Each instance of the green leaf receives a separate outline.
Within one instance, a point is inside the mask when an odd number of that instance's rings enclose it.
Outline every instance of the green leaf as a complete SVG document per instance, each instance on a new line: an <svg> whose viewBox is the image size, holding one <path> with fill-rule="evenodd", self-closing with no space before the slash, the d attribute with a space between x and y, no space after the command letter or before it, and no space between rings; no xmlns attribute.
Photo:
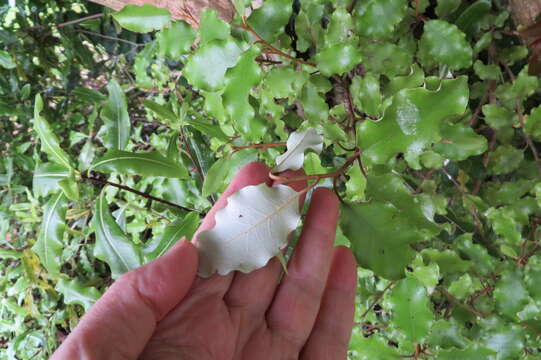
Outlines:
<svg viewBox="0 0 541 360"><path fill-rule="evenodd" d="M73 90L73 94L77 97L77 99L81 101L86 102L93 104L98 104L105 100L106 98L107 97L98 91L88 88L82 87L78 87Z"/></svg>
<svg viewBox="0 0 541 360"><path fill-rule="evenodd" d="M67 200L63 193L59 193L48 200L44 208L44 212L37 241L32 249L39 257L42 264L51 276L56 276L60 275L61 260L62 251L64 247L64 243L63 239L65 226L65 216L67 208Z"/></svg>
<svg viewBox="0 0 541 360"><path fill-rule="evenodd" d="M101 295L99 291L94 287L84 286L80 280L76 279L68 280L64 279L60 279L56 286L55 285L55 290L63 295L65 304L77 304L83 306L86 313L94 303L98 300Z"/></svg>
<svg viewBox="0 0 541 360"><path fill-rule="evenodd" d="M345 42L352 37L353 21L351 15L346 8L341 8L339 7L334 10L331 17L330 22L324 35L325 40L324 42L326 47L332 46L341 43Z"/></svg>
<svg viewBox="0 0 541 360"><path fill-rule="evenodd" d="M406 278L399 281L392 290L389 299L391 307L393 323L396 327L403 331L407 339L418 344L427 338L431 324L434 319L434 314L431 309L431 303L424 287L420 282L412 278Z"/></svg>
<svg viewBox="0 0 541 360"><path fill-rule="evenodd" d="M501 71L499 66L494 64L485 65L481 60L477 60L474 64L474 68L475 72L480 79L485 80L499 80L501 76Z"/></svg>
<svg viewBox="0 0 541 360"><path fill-rule="evenodd" d="M342 207L341 226L346 237L350 240L353 251L360 266L368 268L378 275L388 279L399 279L404 277L404 268L410 263L415 254L409 245L420 240L419 232L403 217L398 209L391 204L372 201L371 203L353 204Z"/></svg>
<svg viewBox="0 0 541 360"><path fill-rule="evenodd" d="M514 123L518 121L516 115L511 111L503 107L497 105L491 104L487 104L482 107L482 111L485 116L485 122L494 129L499 130L507 128L511 128Z"/></svg>
<svg viewBox="0 0 541 360"><path fill-rule="evenodd" d="M178 126L179 121L180 117L175 114L172 110L170 110L168 106L159 104L152 100L146 99L142 101L143 105L158 117L158 119L167 125L174 128L174 127Z"/></svg>
<svg viewBox="0 0 541 360"><path fill-rule="evenodd" d="M435 9L437 16L441 18L446 18L450 16L454 11L458 9L462 2L462 0L438 0L437 3L436 9Z"/></svg>
<svg viewBox="0 0 541 360"><path fill-rule="evenodd" d="M425 265L420 254L416 258L411 265L412 271L407 275L416 279L425 286L429 293L432 293L434 289L438 283L440 279L439 267L438 267L437 263L432 263Z"/></svg>
<svg viewBox="0 0 541 360"><path fill-rule="evenodd" d="M148 244L143 250L147 258L150 260L154 259L163 255L178 241L182 238L191 239L193 236L199 225L200 220L198 214L194 212L187 214L183 219L178 219L164 229L163 234Z"/></svg>
<svg viewBox="0 0 541 360"><path fill-rule="evenodd" d="M530 135L534 139L541 142L541 105L531 110L530 115L525 118L524 125L524 129L525 133Z"/></svg>
<svg viewBox="0 0 541 360"><path fill-rule="evenodd" d="M347 43L342 43L324 49L318 52L315 58L318 68L322 74L329 77L336 74L341 74L350 70L362 60L361 54L357 46Z"/></svg>
<svg viewBox="0 0 541 360"><path fill-rule="evenodd" d="M465 260L461 259L455 251L449 250L445 250L441 251L431 248L425 248L421 253L426 262L428 259L428 261L437 263L441 273L445 275L456 273L464 273L471 267L473 263Z"/></svg>
<svg viewBox="0 0 541 360"><path fill-rule="evenodd" d="M450 348L465 348L468 344L468 340L460 334L461 326L451 319L450 321L441 319L435 322L432 326L430 330L430 335L428 339L428 344L434 346L438 346L445 349Z"/></svg>
<svg viewBox="0 0 541 360"><path fill-rule="evenodd" d="M486 211L485 215L487 219L490 223L495 233L503 237L505 241L509 244L515 245L519 245L522 240L520 229L515 218L515 212L510 208L505 207L497 208L491 208Z"/></svg>
<svg viewBox="0 0 541 360"><path fill-rule="evenodd" d="M355 360L394 360L399 358L400 354L397 349L384 343L382 337L373 336L366 338L361 335L359 336L353 336L350 342L350 349L355 351Z"/></svg>
<svg viewBox="0 0 541 360"><path fill-rule="evenodd" d="M487 348L481 346L477 344L470 344L467 348L463 349L452 349L438 352L438 359L445 360L491 360L496 359L496 352Z"/></svg>
<svg viewBox="0 0 541 360"><path fill-rule="evenodd" d="M522 273L516 269L510 269L504 273L503 272L494 289L494 297L496 301L496 306L499 313L511 319L517 319L517 313L527 304L529 296L528 292L524 283Z"/></svg>
<svg viewBox="0 0 541 360"><path fill-rule="evenodd" d="M115 172L123 174L149 176L160 176L174 178L183 178L188 177L188 173L187 169L181 166L172 160L164 157L159 153L155 151L146 153L135 153L110 149L105 155L95 161L91 168L96 171Z"/></svg>
<svg viewBox="0 0 541 360"><path fill-rule="evenodd" d="M420 44L420 55L424 63L434 63L447 66L451 70L457 70L471 66L472 62L472 49L470 45L466 40L465 35L456 25L450 24L442 20L430 20L424 24L424 32Z"/></svg>
<svg viewBox="0 0 541 360"><path fill-rule="evenodd" d="M522 327L515 324L510 323L490 331L485 331L485 335L482 344L487 348L494 351L497 354L494 358L498 360L511 359L516 359L523 352L524 346L524 331Z"/></svg>
<svg viewBox="0 0 541 360"><path fill-rule="evenodd" d="M466 299L466 296L472 295L475 291L480 290L482 286L477 278L475 278L477 284L475 284L470 275L466 273L456 280L452 282L448 288L448 293L460 300Z"/></svg>
<svg viewBox="0 0 541 360"><path fill-rule="evenodd" d="M54 163L47 163L39 164L34 171L33 180L33 191L37 197L43 197L58 191L58 182L67 178L70 174L70 170L61 165Z"/></svg>
<svg viewBox="0 0 541 360"><path fill-rule="evenodd" d="M455 22L458 27L465 33L469 36L472 37L479 34L483 29L487 29L491 25L489 16L488 16L492 5L490 0L478 0L465 9Z"/></svg>
<svg viewBox="0 0 541 360"><path fill-rule="evenodd" d="M241 53L239 46L230 38L223 40L215 40L205 44L196 50L189 59L183 71L184 75L190 84L200 90L213 91L218 90L223 88L225 84L225 74L227 69L233 67L237 62Z"/></svg>
<svg viewBox="0 0 541 360"><path fill-rule="evenodd" d="M261 139L267 130L263 119L255 117L255 112L249 101L249 93L251 88L259 83L261 76L261 70L259 66L255 61L255 57L259 55L259 50L255 47L251 47L241 55L235 67L228 69L225 77L226 85L223 94L223 103L226 113L234 124L236 129L249 141L257 141Z"/></svg>
<svg viewBox="0 0 541 360"><path fill-rule="evenodd" d="M269 42L273 42L277 36L279 32L283 31L284 28L288 22L293 9L293 4L287 0L268 0L263 2L262 6L254 10L248 19L248 24L264 39Z"/></svg>
<svg viewBox="0 0 541 360"><path fill-rule="evenodd" d="M472 156L484 154L488 147L488 141L484 136L476 134L471 127L459 123L457 124L448 124L444 125L441 132L444 140L434 145L434 150L448 159L455 161L462 161Z"/></svg>
<svg viewBox="0 0 541 360"><path fill-rule="evenodd" d="M217 16L217 11L209 9L204 9L200 15L200 27L199 25L200 42L202 45L207 43L213 40L224 40L228 38L230 33L230 28L229 24L224 21Z"/></svg>
<svg viewBox="0 0 541 360"><path fill-rule="evenodd" d="M210 168L204 182L201 196L206 197L220 191L224 190L226 186L234 175L241 167L250 162L257 160L257 152L248 149L246 150L238 151L229 156L225 156L217 160Z"/></svg>
<svg viewBox="0 0 541 360"><path fill-rule="evenodd" d="M3 50L0 50L0 66L1 66L6 69L12 69L16 67L16 64L9 53Z"/></svg>
<svg viewBox="0 0 541 360"><path fill-rule="evenodd" d="M420 66L416 64L412 64L411 70L409 74L404 76L396 76L391 78L389 82L384 89L385 95L389 97L393 95L399 91L403 89L420 87L424 82L424 73Z"/></svg>
<svg viewBox="0 0 541 360"><path fill-rule="evenodd" d="M221 129L219 126L214 124L210 122L205 121L202 119L193 120L188 118L186 118L182 121L197 130L203 134L212 138L218 139L225 142L229 141L230 139Z"/></svg>
<svg viewBox="0 0 541 360"><path fill-rule="evenodd" d="M101 114L106 130L106 138L107 146L122 150L125 148L129 140L131 125L127 109L126 98L120 86L116 80L112 79L107 86L109 94L108 102L102 109Z"/></svg>
<svg viewBox="0 0 541 360"><path fill-rule="evenodd" d="M40 114L43 109L43 100L39 94L35 96L34 117L34 126L37 132L41 142L42 150L44 152L51 156L52 160L68 169L72 169L70 157L60 148L58 138L53 132L47 120Z"/></svg>
<svg viewBox="0 0 541 360"><path fill-rule="evenodd" d="M407 9L407 2L400 0L370 0L362 2L358 9L357 29L360 35L372 39L382 39L389 36L404 17Z"/></svg>
<svg viewBox="0 0 541 360"><path fill-rule="evenodd" d="M404 75L410 72L413 61L413 51L408 50L390 42L377 41L379 42L372 42L364 43L361 48L362 62L363 66L367 71L379 74L383 74L388 78L398 75Z"/></svg>
<svg viewBox="0 0 541 360"><path fill-rule="evenodd" d="M497 175L506 174L510 173L519 168L521 163L524 158L524 154L523 150L515 148L511 145L500 145L495 151L490 154L490 158L488 166L488 170L493 174Z"/></svg>
<svg viewBox="0 0 541 360"><path fill-rule="evenodd" d="M103 190L96 203L94 211L93 223L96 239L94 250L94 256L108 264L114 280L124 273L136 268L141 265L140 252L138 247L132 243L128 237L123 232L110 213L104 191Z"/></svg>
<svg viewBox="0 0 541 360"><path fill-rule="evenodd" d="M484 275L489 273L494 270L494 262L493 258L489 255L486 249L480 245L472 243L472 234L464 234L455 240L459 252L474 263L476 271Z"/></svg>
<svg viewBox="0 0 541 360"><path fill-rule="evenodd" d="M131 31L141 33L147 33L152 31L161 29L169 23L171 16L168 10L156 7L149 4L145 4L141 6L133 5L130 4L125 6L119 11L112 14L113 18L124 28Z"/></svg>
<svg viewBox="0 0 541 360"><path fill-rule="evenodd" d="M78 201L79 199L79 189L78 182L75 177L75 173L71 170L69 176L63 179L58 182L59 187L61 188L65 196L69 199L74 201Z"/></svg>
<svg viewBox="0 0 541 360"><path fill-rule="evenodd" d="M353 103L357 106L359 110L369 115L375 116L379 116L379 111L382 101L382 97L380 91L380 86L379 79L370 74L367 74L363 77L355 76L350 87L350 92L353 98Z"/></svg>
<svg viewBox="0 0 541 360"><path fill-rule="evenodd" d="M380 122L365 121L359 126L358 139L361 148L365 149L364 155L375 163L382 164L388 161L391 157L400 152L404 152L410 166L414 165L419 167L417 158L428 145L441 139L441 124L448 116L460 115L465 112L468 100L467 77L460 77L452 80L442 80L440 89L436 91L431 91L423 88L407 89L402 90L394 96L392 104L386 110L383 118Z"/></svg>
<svg viewBox="0 0 541 360"><path fill-rule="evenodd" d="M175 21L167 28L161 30L157 33L156 38L158 42L159 52L159 56L166 57L176 60L180 60L182 55L190 51L192 43L195 41L196 34L192 27L187 23L183 21Z"/></svg>
<svg viewBox="0 0 541 360"><path fill-rule="evenodd" d="M349 178L346 184L346 193L348 197L351 201L362 201L366 199L365 192L366 187L367 183L367 180L356 162L352 167L351 166L346 174Z"/></svg>
<svg viewBox="0 0 541 360"><path fill-rule="evenodd" d="M329 107L324 98L319 92L319 88L310 81L305 84L301 93L300 99L303 107L304 114L311 124L317 124L324 123L327 121L329 113Z"/></svg>

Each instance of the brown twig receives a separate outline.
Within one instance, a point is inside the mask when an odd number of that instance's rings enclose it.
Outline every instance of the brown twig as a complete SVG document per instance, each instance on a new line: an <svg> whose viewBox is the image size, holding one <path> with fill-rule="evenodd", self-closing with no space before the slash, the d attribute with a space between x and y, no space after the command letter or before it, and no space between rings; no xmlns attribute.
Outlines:
<svg viewBox="0 0 541 360"><path fill-rule="evenodd" d="M68 26L77 24L85 21L94 19L102 17L105 14L101 13L96 13L98 14L95 14L84 17L77 19L72 20L58 24L54 24L50 26L48 25L38 25L27 28L30 30L37 29L44 29L52 27L60 28Z"/></svg>
<svg viewBox="0 0 541 360"><path fill-rule="evenodd" d="M286 146L288 144L285 142L280 142L278 143L256 144L252 144L244 146L234 146L230 144L229 144L234 152L235 152L246 149L255 148L264 149L272 147L282 146Z"/></svg>
<svg viewBox="0 0 541 360"><path fill-rule="evenodd" d="M473 314L480 317L487 317L489 314L481 312L477 310L472 306L465 304L461 302L456 298L445 290L446 289L440 288L438 286L437 290L446 297L448 301L461 307Z"/></svg>
<svg viewBox="0 0 541 360"><path fill-rule="evenodd" d="M242 17L243 24L239 27L249 32L257 38L255 43L259 43L263 45L263 46L269 50L264 53L275 54L279 55L293 61L304 65L308 65L314 67L318 66L315 63L303 60L292 56L280 50L269 43L265 40L246 22L246 18Z"/></svg>
<svg viewBox="0 0 541 360"><path fill-rule="evenodd" d="M337 170L333 172L324 174L318 174L301 176L291 177L283 176L274 174L270 171L269 175L270 178L283 184L288 184L301 181L314 180L319 181L320 179L327 178L336 177L342 175L357 158L359 158L361 151L357 150L354 155L347 159L345 163Z"/></svg>
<svg viewBox="0 0 541 360"><path fill-rule="evenodd" d="M76 32L78 32L90 35L107 39L115 41L121 42L132 45L132 46L139 47L146 45L137 43L127 40L111 36L101 34L96 32L84 30L82 29L77 29Z"/></svg>
<svg viewBox="0 0 541 360"><path fill-rule="evenodd" d="M190 212L194 211L199 213L203 215L202 211L181 206L171 202L153 196L147 193L142 192L124 185L115 183L109 181L94 177L89 176L83 173L81 175L82 179L87 180L92 182L111 186L127 191L131 192L148 199L154 201L162 203L174 208Z"/></svg>
<svg viewBox="0 0 541 360"><path fill-rule="evenodd" d="M362 321L375 306L381 299L386 292L396 283L395 281L391 281L381 292L379 292L374 300L371 304L360 317L360 318Z"/></svg>

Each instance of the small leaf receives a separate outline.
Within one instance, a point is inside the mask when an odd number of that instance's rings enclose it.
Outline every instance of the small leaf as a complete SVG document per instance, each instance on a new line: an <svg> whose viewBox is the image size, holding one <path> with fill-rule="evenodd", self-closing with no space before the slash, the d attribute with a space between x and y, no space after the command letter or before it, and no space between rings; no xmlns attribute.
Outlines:
<svg viewBox="0 0 541 360"><path fill-rule="evenodd" d="M511 111L506 108L497 105L491 104L487 104L482 107L482 111L485 116L485 122L490 125L493 129L499 130L512 127L514 123L518 121L515 114Z"/></svg>
<svg viewBox="0 0 541 360"><path fill-rule="evenodd" d="M293 8L293 4L288 0L267 0L258 8L254 10L248 19L248 24L264 39L269 42L273 42L279 32L283 31L290 18Z"/></svg>
<svg viewBox="0 0 541 360"><path fill-rule="evenodd" d="M395 360L400 357L400 354L396 348L388 345L382 337L376 336L365 337L363 336L353 336L350 342L350 350L355 351L356 355L355 360Z"/></svg>
<svg viewBox="0 0 541 360"><path fill-rule="evenodd" d="M222 275L236 270L247 273L262 267L286 246L289 233L296 228L300 220L299 207L299 193L287 186L281 185L270 187L265 184L253 186L247 186L227 198L227 206L215 213L216 225L213 229L204 231L197 236L196 241L200 253L199 276L208 277L217 272Z"/></svg>
<svg viewBox="0 0 541 360"><path fill-rule="evenodd" d="M183 70L183 74L191 85L201 90L212 91L218 90L224 87L225 83L225 74L227 69L233 67L238 61L241 51L237 43L230 38L223 40L215 40L205 44L197 49L189 59L186 64Z"/></svg>
<svg viewBox="0 0 541 360"><path fill-rule="evenodd" d="M450 24L442 20L431 20L425 23L423 35L419 45L421 56L423 63L428 62L428 63L435 62L439 64L448 66L450 70L458 70L472 65L472 54L473 50L467 41L465 35L456 25Z"/></svg>
<svg viewBox="0 0 541 360"><path fill-rule="evenodd" d="M489 360L494 359L497 353L494 351L476 344L470 344L469 346L463 349L451 349L438 352L438 359L443 360Z"/></svg>
<svg viewBox="0 0 541 360"><path fill-rule="evenodd" d="M70 170L61 165L54 163L47 163L39 164L36 168L34 172L33 179L33 190L36 196L40 197L45 196L58 191L58 182L65 179L69 177Z"/></svg>
<svg viewBox="0 0 541 360"><path fill-rule="evenodd" d="M224 21L217 16L217 11L209 9L204 9L200 15L200 24L199 31L201 40L200 41L201 44L205 44L213 40L225 40L230 34L230 28L229 24Z"/></svg>
<svg viewBox="0 0 541 360"><path fill-rule="evenodd" d="M490 155L488 167L491 174L498 175L507 174L512 172L520 167L520 165L524 158L524 152L520 149L516 148L511 145L506 144L500 146L493 152Z"/></svg>
<svg viewBox="0 0 541 360"><path fill-rule="evenodd" d="M124 273L136 268L141 265L139 250L122 231L110 213L103 190L96 203L94 211L93 224L96 237L96 243L94 249L94 256L108 264L114 280Z"/></svg>
<svg viewBox="0 0 541 360"><path fill-rule="evenodd" d="M63 295L65 304L77 304L83 306L86 313L94 303L98 300L101 295L99 291L94 287L89 287L85 286L77 279L67 280L61 278L54 289Z"/></svg>
<svg viewBox="0 0 541 360"><path fill-rule="evenodd" d="M125 6L119 11L112 14L113 18L124 28L131 31L141 33L147 33L152 31L161 29L169 23L171 16L168 10L160 8L147 4L140 6L130 4Z"/></svg>
<svg viewBox="0 0 541 360"><path fill-rule="evenodd" d="M3 50L0 50L0 66L1 66L6 69L12 69L16 67L16 64L9 53Z"/></svg>
<svg viewBox="0 0 541 360"><path fill-rule="evenodd" d="M422 342L428 334L431 324L434 319L434 314L431 309L431 302L423 285L415 279L411 278L401 279L392 290L389 298L389 302L392 307L392 316L394 325L404 332L404 335L411 341L417 343Z"/></svg>
<svg viewBox="0 0 541 360"><path fill-rule="evenodd" d="M367 183L366 177L362 173L358 163L354 163L352 167L349 168L347 175L349 178L346 184L346 193L351 201L362 201L366 199L365 192L366 187Z"/></svg>
<svg viewBox="0 0 541 360"><path fill-rule="evenodd" d="M166 57L179 61L182 55L190 51L192 43L195 41L195 32L190 25L183 21L175 21L167 28L161 30L157 33L156 38L158 42L159 50L159 56Z"/></svg>
<svg viewBox="0 0 541 360"><path fill-rule="evenodd" d="M166 105L159 104L152 100L146 99L142 101L143 105L152 112L165 124L171 127L175 127L178 126L179 119L180 117L178 116Z"/></svg>
<svg viewBox="0 0 541 360"><path fill-rule="evenodd" d="M231 156L224 156L212 164L205 179L202 190L203 197L208 197L208 196L224 190L225 188L232 178L240 168L250 162L257 160L257 152L247 149L233 153Z"/></svg>
<svg viewBox="0 0 541 360"><path fill-rule="evenodd" d="M166 227L162 235L151 242L143 250L143 251L148 259L151 260L159 257L166 253L174 244L182 238L191 239L197 229L199 222L199 215L194 212L187 214L183 219L178 219L174 222Z"/></svg>
<svg viewBox="0 0 541 360"><path fill-rule="evenodd" d="M353 79L350 89L353 99L354 104L363 112L369 115L375 116L379 116L379 108L382 102L382 97L380 91L380 86L379 79L370 74L366 74L364 77L356 76Z"/></svg>
<svg viewBox="0 0 541 360"><path fill-rule="evenodd" d="M127 109L126 98L120 86L116 80L112 79L107 86L109 94L108 102L107 103L102 110L101 114L106 130L106 138L107 146L122 150L125 148L129 140L131 125Z"/></svg>
<svg viewBox="0 0 541 360"><path fill-rule="evenodd" d="M336 74L341 74L350 70L362 60L361 54L358 48L352 44L342 43L324 49L319 52L318 53L315 58L318 67L322 74L329 77Z"/></svg>
<svg viewBox="0 0 541 360"><path fill-rule="evenodd" d="M68 169L72 169L70 158L60 147L58 137L53 133L49 124L45 118L41 116L41 112L43 109L43 101L40 95L38 94L35 99L34 114L34 125L40 139L42 147L42 151L51 156L52 160Z"/></svg>
<svg viewBox="0 0 541 360"><path fill-rule="evenodd" d="M67 200L63 193L58 193L47 202L44 208L44 212L37 241L32 249L39 257L41 263L51 276L58 276L60 272L61 261L60 260L64 246L63 238L65 226L65 216L67 208Z"/></svg>
<svg viewBox="0 0 541 360"><path fill-rule="evenodd" d="M187 169L181 166L172 160L164 157L159 152L135 153L110 149L104 156L100 158L92 165L91 170L110 172L117 172L123 174L149 176L160 176L174 178L183 178L188 177L188 173Z"/></svg>
<svg viewBox="0 0 541 360"><path fill-rule="evenodd" d="M487 140L484 136L476 134L471 127L459 123L457 124L448 124L444 125L441 132L444 140L434 145L434 150L448 159L455 161L461 161L466 159L469 157L482 154L487 150L488 146Z"/></svg>
<svg viewBox="0 0 541 360"><path fill-rule="evenodd" d="M524 131L537 141L541 141L541 105L531 110L530 115L526 117L525 122Z"/></svg>
<svg viewBox="0 0 541 360"><path fill-rule="evenodd" d="M276 165L273 170L275 172L281 172L287 170L297 170L302 167L304 160L304 152L309 149L313 150L317 153L321 152L323 148L323 137L317 133L313 128L302 132L295 132L291 133L287 141L287 151L276 158Z"/></svg>
<svg viewBox="0 0 541 360"><path fill-rule="evenodd" d="M496 306L499 313L513 320L517 320L517 314L528 302L529 295L523 280L522 272L515 269L511 269L503 272L494 289L494 298L496 301Z"/></svg>
<svg viewBox="0 0 541 360"><path fill-rule="evenodd" d="M372 39L383 39L392 33L396 25L402 20L406 13L407 7L407 2L400 0L371 0L365 1L359 7L359 17L357 22L358 26L357 27L360 34L365 37Z"/></svg>
<svg viewBox="0 0 541 360"><path fill-rule="evenodd" d="M499 66L494 64L485 65L481 60L477 60L474 64L474 68L475 72L480 79L485 80L499 80L501 76L501 71Z"/></svg>

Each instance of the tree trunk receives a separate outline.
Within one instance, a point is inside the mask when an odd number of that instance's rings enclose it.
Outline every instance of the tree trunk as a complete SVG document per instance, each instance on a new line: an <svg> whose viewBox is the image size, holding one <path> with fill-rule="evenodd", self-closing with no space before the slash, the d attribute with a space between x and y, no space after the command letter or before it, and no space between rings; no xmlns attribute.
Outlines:
<svg viewBox="0 0 541 360"><path fill-rule="evenodd" d="M535 23L537 18L541 12L541 0L510 0L510 7L512 16L514 21L517 26L528 27Z"/></svg>
<svg viewBox="0 0 541 360"><path fill-rule="evenodd" d="M110 8L116 11L129 4L138 5L142 5L146 3L153 5L157 7L167 9L171 14L173 19L186 21L195 27L198 27L200 11L204 9L212 9L216 10L221 18L228 22L233 18L235 10L230 0L151 0L89 0Z"/></svg>

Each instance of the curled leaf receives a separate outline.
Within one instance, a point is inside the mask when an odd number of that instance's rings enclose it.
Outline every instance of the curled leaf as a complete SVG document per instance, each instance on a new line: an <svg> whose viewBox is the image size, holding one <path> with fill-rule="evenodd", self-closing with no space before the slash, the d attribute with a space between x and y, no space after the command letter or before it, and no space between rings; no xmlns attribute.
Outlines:
<svg viewBox="0 0 541 360"><path fill-rule="evenodd" d="M277 164L273 170L275 172L281 172L289 169L292 170L297 170L302 167L304 160L304 150L311 149L319 154L322 150L323 146L323 137L317 133L314 129L310 129L303 132L292 132L287 141L287 151L276 158Z"/></svg>
<svg viewBox="0 0 541 360"><path fill-rule="evenodd" d="M196 239L196 243L199 249L199 276L208 277L217 272L222 275L236 270L247 273L262 267L273 257L277 255L287 244L287 238L290 232L295 229L300 219L298 199L301 194L289 187L284 185L270 187L265 184L247 186L230 196L226 207L218 211L215 216L216 224L213 229L201 232Z"/></svg>

